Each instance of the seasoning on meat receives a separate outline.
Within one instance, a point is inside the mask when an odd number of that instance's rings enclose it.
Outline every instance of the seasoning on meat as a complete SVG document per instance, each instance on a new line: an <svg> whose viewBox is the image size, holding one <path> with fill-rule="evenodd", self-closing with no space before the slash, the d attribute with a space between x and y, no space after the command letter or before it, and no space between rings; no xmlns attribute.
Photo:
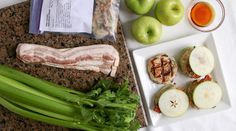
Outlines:
<svg viewBox="0 0 236 131"><path fill-rule="evenodd" d="M163 84L170 83L175 77L177 73L177 69L178 69L176 61L172 58L168 57L168 55L164 54L160 54L156 56L150 59L149 58L148 65L148 71L150 76L153 81L159 84Z"/></svg>
<svg viewBox="0 0 236 131"><path fill-rule="evenodd" d="M109 74L114 77L116 73L118 65L120 60L118 51L112 46L110 45L96 45L80 47L63 49L56 49L49 47L41 45L31 44L19 44L16 50L17 54L17 58L21 60L25 63L39 63L45 65L61 68L75 69L82 70L89 70L97 72L101 72L108 75Z"/></svg>

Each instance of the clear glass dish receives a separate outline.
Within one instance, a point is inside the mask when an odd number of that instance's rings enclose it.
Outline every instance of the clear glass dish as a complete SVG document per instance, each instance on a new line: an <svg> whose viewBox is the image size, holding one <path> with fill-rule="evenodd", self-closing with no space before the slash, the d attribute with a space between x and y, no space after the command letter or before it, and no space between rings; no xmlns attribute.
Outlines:
<svg viewBox="0 0 236 131"><path fill-rule="evenodd" d="M205 32L210 32L215 30L221 26L225 18L225 9L223 3L219 0L193 0L189 6L187 11L188 19L189 23L191 24L193 28L197 29L198 31ZM196 25L193 21L191 17L191 12L193 7L198 3L200 2L205 2L211 5L214 10L214 16L215 14L213 21L208 25L203 27L201 26Z"/></svg>

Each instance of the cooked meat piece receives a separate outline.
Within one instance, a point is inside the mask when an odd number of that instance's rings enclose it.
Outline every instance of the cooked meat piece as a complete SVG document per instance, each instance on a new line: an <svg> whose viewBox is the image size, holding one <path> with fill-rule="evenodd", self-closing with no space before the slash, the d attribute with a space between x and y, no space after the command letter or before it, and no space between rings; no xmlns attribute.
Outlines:
<svg viewBox="0 0 236 131"><path fill-rule="evenodd" d="M168 55L164 54L160 54L156 56L150 59L149 58L148 65L148 72L151 79L155 82L159 84L164 84L171 83L171 81L175 78L177 71L178 68L176 62L173 58L168 57Z"/></svg>
<svg viewBox="0 0 236 131"><path fill-rule="evenodd" d="M96 45L80 47L63 49L56 49L49 47L40 45L32 44L19 44L16 51L17 53L17 58L21 60L25 63L39 63L45 65L61 68L65 68L83 70L91 70L97 72L101 72L108 75L115 76L119 62L119 54L118 52L113 46L109 45Z"/></svg>

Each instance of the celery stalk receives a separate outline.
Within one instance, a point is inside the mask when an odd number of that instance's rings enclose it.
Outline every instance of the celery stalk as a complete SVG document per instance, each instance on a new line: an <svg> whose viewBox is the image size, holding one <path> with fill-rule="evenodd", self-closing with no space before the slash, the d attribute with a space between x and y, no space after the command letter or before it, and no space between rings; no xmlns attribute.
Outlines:
<svg viewBox="0 0 236 131"><path fill-rule="evenodd" d="M25 84L33 88L51 96L59 98L70 102L81 103L87 104L92 106L93 104L82 99L80 98L85 98L86 96L85 94L80 92L69 89L66 88L40 79L29 75L24 73L8 67L3 65L0 65L0 75L1 75Z"/></svg>
<svg viewBox="0 0 236 131"><path fill-rule="evenodd" d="M15 113L25 117L28 118L36 120L50 124L57 125L57 126L61 126L69 128L81 129L89 131L96 131L99 130L95 127L91 127L91 125L78 122L71 122L57 119L49 117L33 112L29 111L25 109L15 105L4 99L0 97L0 104L9 110Z"/></svg>
<svg viewBox="0 0 236 131"><path fill-rule="evenodd" d="M52 112L38 108L31 106L28 105L23 103L17 102L13 100L9 99L5 99L8 101L14 104L22 107L28 110L44 115L50 117L63 120L75 122L75 121L79 121L74 118L67 116L55 113L56 112Z"/></svg>
<svg viewBox="0 0 236 131"><path fill-rule="evenodd" d="M24 103L28 105L34 106L39 108L65 115L70 116L75 116L76 114L76 108L72 106L64 105L59 103L40 96L35 95L18 89L12 86L2 82L0 82L0 93L1 97L8 98L13 100L17 102Z"/></svg>
<svg viewBox="0 0 236 131"><path fill-rule="evenodd" d="M19 82L12 79L10 79L1 75L0 76L0 82L10 85L10 86L14 86L14 87L27 92L29 93L43 97L56 102L67 105L71 105L70 104L63 101L57 98L52 97L41 92L31 88L30 87Z"/></svg>

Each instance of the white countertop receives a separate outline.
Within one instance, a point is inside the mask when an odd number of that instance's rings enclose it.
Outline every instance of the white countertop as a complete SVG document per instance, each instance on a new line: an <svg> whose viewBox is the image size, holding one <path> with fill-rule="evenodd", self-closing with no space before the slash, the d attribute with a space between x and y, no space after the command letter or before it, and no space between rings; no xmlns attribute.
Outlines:
<svg viewBox="0 0 236 131"><path fill-rule="evenodd" d="M235 24L236 16L236 8L234 8L234 5L236 5L236 1L230 0L222 0L226 8L226 18L222 26L217 30L213 32L214 37L215 35L216 45L218 50L219 56L221 60L226 81L229 92L230 98L231 98L232 108L226 111L220 112L218 113L205 116L187 120L188 121L183 121L172 124L167 126L159 127L150 127L141 129L141 130L158 131L231 131L236 130L236 88L235 83L236 77L235 79L234 75L236 72L236 68L235 70L236 64L236 22Z"/></svg>
<svg viewBox="0 0 236 131"><path fill-rule="evenodd" d="M191 27L191 26L188 21L187 16L185 16L179 23L173 26L166 26L162 25L162 33L160 41L156 43L153 44L156 44L172 40L194 34L199 33L198 31ZM141 16L137 15L134 15L126 6L124 2L124 0L121 0L120 13L120 17L125 35L127 43L127 45L130 50L134 50L140 48L145 47L145 45L141 44L135 40L131 34L130 28L131 26L132 21ZM192 0L181 0L185 8L185 12L187 12L187 8L191 3ZM148 15L155 17L154 16L154 12L152 9ZM154 5L153 9L155 7Z"/></svg>
<svg viewBox="0 0 236 131"><path fill-rule="evenodd" d="M236 130L236 92L235 79L234 74L236 74L236 68L235 70L236 64L236 7L235 9L236 1L234 0L222 0L226 8L226 18L222 26L217 30L213 32L214 37L215 35L217 49L218 49L219 56L222 62L223 68L224 73L231 100L232 104L232 108L226 111L214 114L201 117L179 122L166 126L156 128L154 127L148 127L139 130L162 131L231 131ZM186 26L187 30L183 33L179 33L173 32L170 34L165 33L161 41L165 41L178 38L193 32L196 33L190 26ZM0 0L0 8L17 3L21 2L26 0ZM141 48L143 45L127 45L132 49ZM124 29L127 35L129 30ZM123 24L127 24L127 22L123 21ZM128 34L126 37L127 38L131 37ZM171 29L165 28L170 32ZM127 43L130 44L129 40L127 40ZM182 0L185 1L187 0Z"/></svg>

